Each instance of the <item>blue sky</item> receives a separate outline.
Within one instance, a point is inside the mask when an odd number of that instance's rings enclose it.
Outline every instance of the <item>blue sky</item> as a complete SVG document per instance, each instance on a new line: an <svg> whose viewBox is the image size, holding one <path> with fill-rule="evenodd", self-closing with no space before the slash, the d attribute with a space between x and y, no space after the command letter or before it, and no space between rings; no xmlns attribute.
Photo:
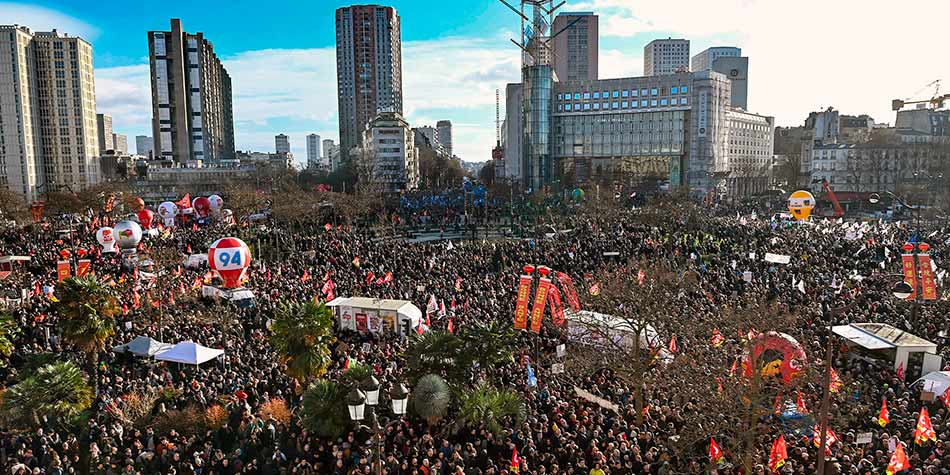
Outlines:
<svg viewBox="0 0 950 475"><path fill-rule="evenodd" d="M950 3L943 0L909 0L901 4L901 18L922 20L894 22L891 2L856 0L801 0L795 3L772 0L590 0L569 2L564 11L594 11L600 15L600 78L641 75L643 45L655 37L689 37L693 54L713 45L739 45L750 58L750 110L775 117L780 125L800 124L809 111L834 106L848 114L870 113L878 122L894 122L889 100L906 97L936 78L950 79L950 65L934 54L945 51L946 38L926 18L950 18ZM295 157L305 161L304 135L315 132L326 138L337 139L334 10L350 2L320 0L260 1L167 1L49 0L41 2L0 2L0 22L24 24L38 30L54 28L86 38L94 46L98 112L112 114L117 133L151 135L146 30L166 30L172 17L181 18L186 32L205 32L233 78L237 148L272 151L274 134L290 134ZM386 3L395 7L402 19L405 112L412 125L433 125L438 119L451 119L455 125L456 153L469 162L486 160L494 143L494 90L519 79L518 53L508 40L520 26L515 16L496 0L437 2L430 0L403 0Z"/></svg>

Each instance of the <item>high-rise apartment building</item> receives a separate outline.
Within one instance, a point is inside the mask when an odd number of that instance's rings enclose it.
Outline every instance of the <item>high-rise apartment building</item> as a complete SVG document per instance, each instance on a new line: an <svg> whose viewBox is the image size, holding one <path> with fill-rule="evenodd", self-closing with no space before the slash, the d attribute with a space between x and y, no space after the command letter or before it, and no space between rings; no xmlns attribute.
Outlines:
<svg viewBox="0 0 950 475"><path fill-rule="evenodd" d="M112 119L111 115L105 114L96 114L97 124L97 128L98 144L101 155L102 154L109 150L115 150L113 135Z"/></svg>
<svg viewBox="0 0 950 475"><path fill-rule="evenodd" d="M315 168L320 164L321 158L321 139L319 135L315 134L309 134L307 137L307 168Z"/></svg>
<svg viewBox="0 0 950 475"><path fill-rule="evenodd" d="M280 134L275 137L275 149L277 153L290 153L290 144L289 137L284 134Z"/></svg>
<svg viewBox="0 0 950 475"><path fill-rule="evenodd" d="M0 26L0 51L8 52L0 56L0 184L32 201L44 193L54 191L79 191L99 182L99 149L94 82L92 46L82 39L57 32L33 32L28 27L17 25Z"/></svg>
<svg viewBox="0 0 950 475"><path fill-rule="evenodd" d="M690 44L689 40L667 38L669 39L660 39L652 41L644 47L644 76L652 76L672 74L679 72L689 71L690 51Z"/></svg>
<svg viewBox="0 0 950 475"><path fill-rule="evenodd" d="M148 38L152 93L152 122L155 159L180 161L201 160L212 162L222 159L234 157L234 140L231 79L215 53L211 42L206 39L202 33L191 34L184 32L180 19L172 19L170 31L148 31Z"/></svg>
<svg viewBox="0 0 950 475"><path fill-rule="evenodd" d="M712 69L713 62L718 59L724 57L742 57L741 48L735 47L710 47L692 57L691 62L691 67L692 71L702 71Z"/></svg>
<svg viewBox="0 0 950 475"><path fill-rule="evenodd" d="M113 149L117 154L128 155L128 139L126 135L122 134L117 134L113 133Z"/></svg>
<svg viewBox="0 0 950 475"><path fill-rule="evenodd" d="M336 9L336 33L339 117L340 156L343 161L347 160L352 149L361 145L362 134L368 124L381 112L403 113L403 102L401 56L401 35L400 18L394 8L380 5L355 5Z"/></svg>
<svg viewBox="0 0 950 475"><path fill-rule="evenodd" d="M436 126L438 133L438 138L440 143L445 151L446 155L450 157L454 156L453 143L452 123L448 120L442 120L437 122Z"/></svg>
<svg viewBox="0 0 950 475"><path fill-rule="evenodd" d="M597 80L599 63L599 33L598 16L590 12L566 12L558 15L553 22L552 33L557 35L554 39L552 65L559 81L588 80Z"/></svg>
<svg viewBox="0 0 950 475"><path fill-rule="evenodd" d="M144 136L140 135L135 137L136 149L136 154L147 157L152 160L153 154L154 147L152 138L148 136Z"/></svg>
<svg viewBox="0 0 950 475"><path fill-rule="evenodd" d="M414 189L418 186L419 176L419 155L414 140L415 135L412 129L399 113L384 112L371 122L364 131L362 148L366 151L360 159L369 161L362 166L371 172L373 181L381 187L382 191L395 192Z"/></svg>
<svg viewBox="0 0 950 475"><path fill-rule="evenodd" d="M748 75L749 69L748 64L749 58L741 56L741 49L736 47L713 47L705 50L692 58L692 71L699 71L711 70L726 75L732 83L731 92L732 90L731 105L748 111Z"/></svg>

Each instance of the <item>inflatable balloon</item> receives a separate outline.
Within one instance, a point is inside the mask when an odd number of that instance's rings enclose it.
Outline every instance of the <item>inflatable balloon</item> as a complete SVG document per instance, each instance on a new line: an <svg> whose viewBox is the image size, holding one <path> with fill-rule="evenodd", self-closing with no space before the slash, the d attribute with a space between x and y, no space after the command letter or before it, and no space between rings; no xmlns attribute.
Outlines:
<svg viewBox="0 0 950 475"><path fill-rule="evenodd" d="M115 233L112 227L103 227L98 230L96 234L96 238L98 242L102 247L102 253L110 253L115 252L116 241L114 237Z"/></svg>
<svg viewBox="0 0 950 475"><path fill-rule="evenodd" d="M803 190L798 190L791 194L788 200L788 209L795 219L801 221L806 221L809 217L815 205L815 198L810 192Z"/></svg>
<svg viewBox="0 0 950 475"><path fill-rule="evenodd" d="M250 262L250 251L248 247L241 239L231 237L216 240L209 249L208 260L210 267L223 279L225 288L232 289L240 286Z"/></svg>
<svg viewBox="0 0 950 475"><path fill-rule="evenodd" d="M216 214L222 210L223 206L223 200L220 196L216 195L212 195L208 197L210 204L211 211Z"/></svg>
<svg viewBox="0 0 950 475"><path fill-rule="evenodd" d="M780 376L783 382L787 384L800 375L806 362L806 356L800 344L793 338L787 334L775 332L760 333L752 343L752 354L758 370L764 378ZM748 350L743 356L742 362L744 375L749 376L753 374Z"/></svg>
<svg viewBox="0 0 950 475"><path fill-rule="evenodd" d="M174 226L174 222L175 218L178 214L178 208L175 203L166 201L160 204L158 210L159 215L163 218L164 224L166 227L170 227Z"/></svg>
<svg viewBox="0 0 950 475"><path fill-rule="evenodd" d="M145 208L145 204L143 199L140 197L136 197L135 200L136 208L137 210L141 210Z"/></svg>
<svg viewBox="0 0 950 475"><path fill-rule="evenodd" d="M195 211L199 217L207 217L211 210L211 203L209 198L203 197L199 197L194 200L192 204Z"/></svg>
<svg viewBox="0 0 950 475"><path fill-rule="evenodd" d="M69 250L65 249L64 249L59 252L62 259L66 260L70 258L72 254L71 253Z"/></svg>
<svg viewBox="0 0 950 475"><path fill-rule="evenodd" d="M116 242L119 248L123 250L130 250L134 252L142 238L142 230L138 223L128 220L123 220L115 226L114 231Z"/></svg>
<svg viewBox="0 0 950 475"><path fill-rule="evenodd" d="M153 221L154 213L150 210L143 208L137 214L140 223L143 229L150 229Z"/></svg>

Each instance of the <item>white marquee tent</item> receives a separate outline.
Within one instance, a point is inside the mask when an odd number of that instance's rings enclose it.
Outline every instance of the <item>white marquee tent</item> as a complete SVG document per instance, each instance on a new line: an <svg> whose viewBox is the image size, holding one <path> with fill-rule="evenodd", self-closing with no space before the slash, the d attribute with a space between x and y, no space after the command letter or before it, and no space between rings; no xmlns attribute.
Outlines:
<svg viewBox="0 0 950 475"><path fill-rule="evenodd" d="M164 351L173 347L173 345L156 340L150 337L143 336L139 336L126 344L120 345L113 347L112 351L118 353L126 352L140 356L151 356Z"/></svg>
<svg viewBox="0 0 950 475"><path fill-rule="evenodd" d="M194 365L198 365L218 357L224 354L224 350L205 347L192 341L185 341L179 343L168 349L154 355L156 360L166 361Z"/></svg>

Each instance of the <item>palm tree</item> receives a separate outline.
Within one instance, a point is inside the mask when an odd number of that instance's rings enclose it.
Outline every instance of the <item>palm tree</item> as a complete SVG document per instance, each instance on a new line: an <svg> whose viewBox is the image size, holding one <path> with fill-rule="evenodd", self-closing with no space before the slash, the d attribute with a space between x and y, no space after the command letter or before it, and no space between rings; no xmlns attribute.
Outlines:
<svg viewBox="0 0 950 475"><path fill-rule="evenodd" d="M508 389L497 389L484 384L472 391L464 393L461 397L461 402L456 424L457 428L468 427L473 428L484 427L490 432L496 435L500 434L505 426L519 426L524 420L526 416L526 410L522 399L515 391Z"/></svg>
<svg viewBox="0 0 950 475"><path fill-rule="evenodd" d="M4 393L3 404L3 411L13 419L23 421L28 420L35 425L40 425L39 416L43 415L60 423L69 423L91 406L94 399L94 393L80 369L71 362L56 362L39 368L35 373L10 388Z"/></svg>
<svg viewBox="0 0 950 475"><path fill-rule="evenodd" d="M300 417L302 425L318 436L333 439L339 437L348 426L348 411L345 401L345 389L333 381L321 379L313 382L303 393Z"/></svg>
<svg viewBox="0 0 950 475"><path fill-rule="evenodd" d="M86 354L88 366L87 370L92 378L93 388L97 387L97 371L99 351L104 350L108 341L115 333L115 317L121 311L114 293L110 287L101 284L92 276L85 277L70 277L58 283L56 293L59 297L56 307L60 318L59 329L64 341Z"/></svg>
<svg viewBox="0 0 950 475"><path fill-rule="evenodd" d="M12 316L7 313L2 313L0 316L0 356L9 357L12 353L14 348L13 337L20 332L20 330ZM0 366L6 366L6 361L0 361Z"/></svg>
<svg viewBox="0 0 950 475"><path fill-rule="evenodd" d="M460 333L460 337L463 343L463 348L461 357L463 366L470 368L474 362L480 367L485 369L502 367L506 364L514 361L514 353L517 347L517 334L511 323L494 320L487 322L477 320L465 326Z"/></svg>
<svg viewBox="0 0 950 475"><path fill-rule="evenodd" d="M303 384L314 378L324 375L331 362L331 352L330 347L336 340L333 334L334 320L332 312L325 305L308 301L304 303L295 303L281 306L276 313L271 332L270 342L286 367L287 374Z"/></svg>
<svg viewBox="0 0 950 475"><path fill-rule="evenodd" d="M459 357L462 353L463 341L456 335L440 331L428 331L421 335L413 334L409 348L406 353L406 357L410 378L415 379L428 374L441 375L454 382L460 382L464 381L470 367L466 367L459 362Z"/></svg>
<svg viewBox="0 0 950 475"><path fill-rule="evenodd" d="M431 424L435 423L446 415L451 399L451 394L450 389L446 382L440 377L433 374L429 374L419 379L414 388L411 396L412 406L416 413L427 420Z"/></svg>

